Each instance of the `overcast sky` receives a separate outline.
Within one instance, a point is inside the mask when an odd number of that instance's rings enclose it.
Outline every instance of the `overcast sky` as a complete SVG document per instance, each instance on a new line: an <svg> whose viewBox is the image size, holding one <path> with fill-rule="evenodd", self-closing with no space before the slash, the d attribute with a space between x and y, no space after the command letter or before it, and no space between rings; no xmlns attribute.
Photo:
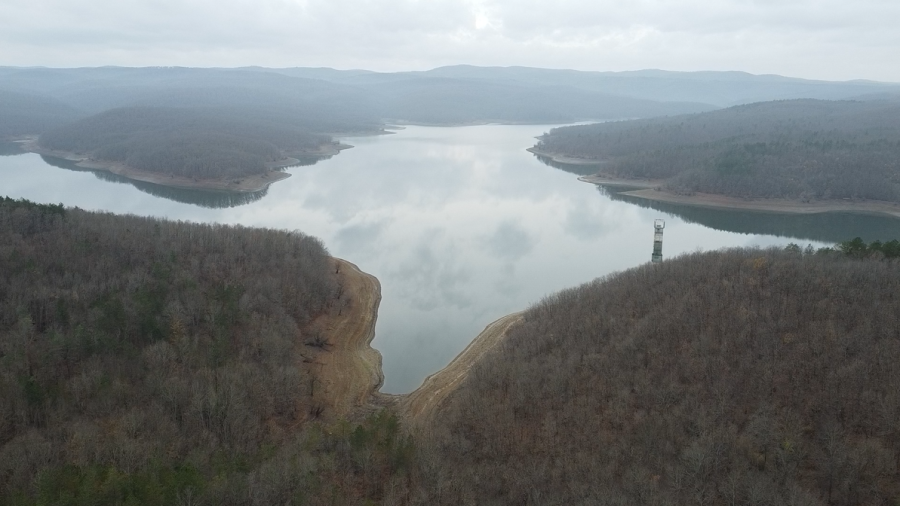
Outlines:
<svg viewBox="0 0 900 506"><path fill-rule="evenodd" d="M105 65L262 66L321 66L385 71L422 70L450 64L512 65L589 70L631 70L653 68L672 70L736 70L832 80L865 79L900 82L900 0L287 0L0 0L0 65L93 66Z"/></svg>

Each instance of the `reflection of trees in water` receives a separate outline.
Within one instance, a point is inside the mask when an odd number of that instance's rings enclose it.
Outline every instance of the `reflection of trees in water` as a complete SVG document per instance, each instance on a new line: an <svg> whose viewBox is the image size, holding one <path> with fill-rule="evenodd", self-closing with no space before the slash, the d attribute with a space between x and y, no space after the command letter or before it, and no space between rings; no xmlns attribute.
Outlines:
<svg viewBox="0 0 900 506"><path fill-rule="evenodd" d="M80 172L97 172L95 171L78 166L76 162L62 158L44 155L40 155L43 161L49 165L59 168Z"/></svg>
<svg viewBox="0 0 900 506"><path fill-rule="evenodd" d="M20 155L26 153L21 148L21 144L14 142L8 142L0 141L0 156L11 156Z"/></svg>
<svg viewBox="0 0 900 506"><path fill-rule="evenodd" d="M258 201L267 195L267 188L256 192L234 192L207 190L199 190L176 188L136 181L130 182L139 190L154 196L164 198L178 202L192 204L208 208L226 208L249 204Z"/></svg>
<svg viewBox="0 0 900 506"><path fill-rule="evenodd" d="M587 165L583 164L566 164L558 162L549 157L533 153L534 157L542 163L548 166L567 172L582 176L592 175L598 172L600 164L591 164Z"/></svg>
<svg viewBox="0 0 900 506"><path fill-rule="evenodd" d="M108 182L131 185L139 190L148 194L182 203L186 203L208 208L226 208L249 204L262 199L267 193L267 189L254 192L234 192L177 188L133 180L102 170L94 170L78 166L75 162L69 160L41 155L42 159L48 164L55 167L81 172L90 172L99 179Z"/></svg>
<svg viewBox="0 0 900 506"><path fill-rule="evenodd" d="M880 240L885 241L900 238L900 219L878 215L861 213L835 212L808 214L781 213L708 208L648 200L622 194L630 188L614 188L598 186L600 193L614 200L625 202L679 217L686 222L699 224L709 228L735 233L768 235L829 243L836 243L859 237L866 241Z"/></svg>

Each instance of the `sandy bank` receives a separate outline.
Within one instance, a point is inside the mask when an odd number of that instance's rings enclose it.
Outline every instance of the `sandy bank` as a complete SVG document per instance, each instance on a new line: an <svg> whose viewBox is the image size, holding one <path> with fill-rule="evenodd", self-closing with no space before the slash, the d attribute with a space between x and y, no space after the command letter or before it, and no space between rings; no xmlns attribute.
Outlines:
<svg viewBox="0 0 900 506"><path fill-rule="evenodd" d="M319 376L330 407L326 415L332 418L350 417L360 411L366 411L373 402L373 396L383 383L382 362L381 354L370 346L374 336L378 309L381 299L381 289L379 281L373 276L363 272L355 265L345 260L333 258L333 266L338 274L339 281L349 298L349 305L334 309L315 323L324 333L329 346L328 351L318 354L316 362L320 365Z"/></svg>
<svg viewBox="0 0 900 506"><path fill-rule="evenodd" d="M421 386L411 393L399 399L399 404L401 416L413 428L424 426L429 418L435 415L436 411L449 394L464 381L472 367L491 349L498 345L506 335L509 329L521 321L523 312L517 312L501 318L490 324L458 355L444 368L426 378Z"/></svg>
<svg viewBox="0 0 900 506"><path fill-rule="evenodd" d="M592 159L578 158L542 151L532 147L530 148L526 148L526 151L530 152L536 155L548 158L555 162L570 165L577 165L598 166L604 163L602 160Z"/></svg>

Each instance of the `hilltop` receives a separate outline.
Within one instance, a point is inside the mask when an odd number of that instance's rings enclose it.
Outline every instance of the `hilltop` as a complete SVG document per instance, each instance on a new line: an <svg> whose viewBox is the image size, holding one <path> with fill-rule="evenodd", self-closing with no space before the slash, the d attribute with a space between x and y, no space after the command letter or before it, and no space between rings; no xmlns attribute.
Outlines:
<svg viewBox="0 0 900 506"><path fill-rule="evenodd" d="M878 257L858 260L834 253L804 254L794 247L787 251L746 249L694 254L616 274L550 296L525 312L499 343L483 355L459 386L449 392L417 434L426 459L425 485L434 504L860 504L890 504L900 499L900 339L900 327L891 315L900 310L900 264Z"/></svg>

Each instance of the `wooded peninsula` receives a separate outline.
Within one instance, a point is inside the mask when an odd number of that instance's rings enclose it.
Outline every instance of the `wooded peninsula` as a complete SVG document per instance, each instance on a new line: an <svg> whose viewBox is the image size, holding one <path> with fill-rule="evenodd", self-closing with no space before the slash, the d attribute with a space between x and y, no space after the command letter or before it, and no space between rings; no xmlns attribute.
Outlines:
<svg viewBox="0 0 900 506"><path fill-rule="evenodd" d="M106 169L123 176L164 185L256 191L287 175L273 170L299 162L292 156L333 155L344 147L327 136L312 133L295 125L288 117L273 115L265 111L218 108L190 108L134 107L110 110L45 132L36 142L26 144L25 148L44 154L78 161L81 167Z"/></svg>
<svg viewBox="0 0 900 506"><path fill-rule="evenodd" d="M542 136L533 149L536 153L570 163L596 164L596 176L586 180L656 188L687 202L695 195L716 195L739 199L781 199L805 203L821 201L874 201L898 203L900 196L900 101L841 101L791 100L750 104L698 114L557 128Z"/></svg>

